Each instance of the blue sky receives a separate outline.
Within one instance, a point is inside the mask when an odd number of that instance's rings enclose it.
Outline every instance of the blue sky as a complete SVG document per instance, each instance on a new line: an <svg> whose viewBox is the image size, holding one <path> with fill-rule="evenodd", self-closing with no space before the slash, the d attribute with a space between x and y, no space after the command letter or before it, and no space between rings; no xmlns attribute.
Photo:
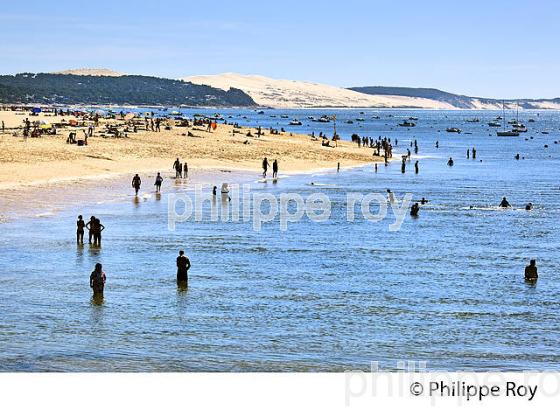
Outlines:
<svg viewBox="0 0 560 410"><path fill-rule="evenodd" d="M326 83L340 86L383 85L433 87L469 95L502 98L531 97L560 97L560 65L559 40L560 2L550 0L536 1L428 1L291 1L153 1L26 1L4 2L0 16L1 73L42 72L81 67L103 67L125 72L169 77L236 72Z"/></svg>

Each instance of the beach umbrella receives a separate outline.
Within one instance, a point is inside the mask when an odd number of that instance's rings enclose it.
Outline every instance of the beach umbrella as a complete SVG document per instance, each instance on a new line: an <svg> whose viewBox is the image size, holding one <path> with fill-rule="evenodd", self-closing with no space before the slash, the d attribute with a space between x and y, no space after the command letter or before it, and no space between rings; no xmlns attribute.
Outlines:
<svg viewBox="0 0 560 410"><path fill-rule="evenodd" d="M128 121L132 120L135 116L135 114L133 113L127 113L124 118L127 122Z"/></svg>
<svg viewBox="0 0 560 410"><path fill-rule="evenodd" d="M42 109L39 107L34 107L32 110L33 113L36 114L41 113Z"/></svg>
<svg viewBox="0 0 560 410"><path fill-rule="evenodd" d="M95 110L94 113L98 115L102 116L106 115L106 112L104 110L98 109L99 110Z"/></svg>

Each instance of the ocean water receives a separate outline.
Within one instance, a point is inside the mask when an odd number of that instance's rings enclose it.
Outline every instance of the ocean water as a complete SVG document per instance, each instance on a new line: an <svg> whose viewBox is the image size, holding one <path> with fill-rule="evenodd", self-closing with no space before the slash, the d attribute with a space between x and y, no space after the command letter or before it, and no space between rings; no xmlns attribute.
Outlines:
<svg viewBox="0 0 560 410"><path fill-rule="evenodd" d="M321 371L368 370L373 360L383 369L394 370L401 360L425 361L428 370L560 370L560 234L559 230L560 206L560 112L532 111L519 114L530 130L518 138L498 138L486 123L499 112L372 110L237 111L221 110L229 121L278 127L299 132L332 132L332 124L311 123L306 117L337 113L337 131L346 139L352 134L398 138L397 154L405 151L416 138L420 150L402 175L398 161L374 171L372 165L343 171L328 171L281 177L276 184L259 182L259 169L253 174L221 173L195 176L188 182L166 181L162 196L155 195L147 183L140 199L134 201L127 178L41 190L20 206L18 193L2 193L5 218L0 224L0 371ZM168 192L192 195L195 181L249 183L253 193L327 194L331 201L331 218L320 223L304 218L281 232L278 217L255 232L250 221L231 222L191 221L179 224L174 232L168 230ZM394 214L379 222L364 220L358 212L355 222L346 221L347 193L384 193L389 187L399 199L406 193L431 201L421 208L419 218L406 217L399 231L389 231ZM106 227L102 248L75 245L75 215L97 215ZM102 305L93 302L87 280L96 262L102 263L108 279ZM188 292L176 289L174 265L178 250L184 248L192 263ZM525 284L522 271L530 258L536 258L540 276L536 285ZM410 116L419 117L417 127L408 129L395 125ZM500 210L497 206L506 195L513 209ZM477 148L477 160L466 159L466 149ZM287 124L295 116L305 125L291 128ZM451 125L463 129L461 134L444 132ZM465 123L471 117L481 117L481 123ZM421 169L417 176L412 169L416 159ZM345 120L358 118L366 120L345 125ZM204 216L209 216L210 201L204 204ZM455 159L455 167L445 165L449 156ZM527 202L535 204L531 212L523 210ZM185 110L210 114L216 110ZM525 159L513 160L517 152Z"/></svg>

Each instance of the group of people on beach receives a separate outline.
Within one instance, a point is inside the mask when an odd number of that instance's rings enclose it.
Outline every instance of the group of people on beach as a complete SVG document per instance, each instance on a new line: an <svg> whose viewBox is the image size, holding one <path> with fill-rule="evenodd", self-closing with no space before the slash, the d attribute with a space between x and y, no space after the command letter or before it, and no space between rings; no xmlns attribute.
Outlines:
<svg viewBox="0 0 560 410"><path fill-rule="evenodd" d="M176 179L187 178L188 178L188 165L186 161L185 160L184 164L181 163L179 158L177 158L173 164L173 168L176 172Z"/></svg>
<svg viewBox="0 0 560 410"><path fill-rule="evenodd" d="M105 229L105 227L97 217L91 216L90 220L86 223L84 220L82 215L79 215L76 223L77 225L77 241L78 245L84 245L84 238L85 230L87 229L89 233L89 244L93 244L95 246L101 246L102 233Z"/></svg>

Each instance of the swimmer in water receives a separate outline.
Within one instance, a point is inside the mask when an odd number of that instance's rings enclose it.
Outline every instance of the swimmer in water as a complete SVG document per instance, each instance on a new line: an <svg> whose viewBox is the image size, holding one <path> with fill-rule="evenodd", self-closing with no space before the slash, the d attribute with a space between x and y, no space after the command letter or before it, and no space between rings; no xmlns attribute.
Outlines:
<svg viewBox="0 0 560 410"><path fill-rule="evenodd" d="M506 197L503 197L502 202L501 200L500 207L503 208L507 208L511 207L510 203L507 201Z"/></svg>
<svg viewBox="0 0 560 410"><path fill-rule="evenodd" d="M429 202L428 200L423 197L422 198L419 202L422 204L425 204Z"/></svg>
<svg viewBox="0 0 560 410"><path fill-rule="evenodd" d="M393 192L389 189L387 189L388 197L390 203L395 203L395 200Z"/></svg>
<svg viewBox="0 0 560 410"><path fill-rule="evenodd" d="M418 216L419 210L420 209L418 203L415 203L411 206L410 215L414 217Z"/></svg>
<svg viewBox="0 0 560 410"><path fill-rule="evenodd" d="M97 263L93 271L90 276L90 288L92 288L94 297L102 297L104 290L104 286L106 282L106 274L103 272L101 263Z"/></svg>
<svg viewBox="0 0 560 410"><path fill-rule="evenodd" d="M530 281L536 281L538 278L538 274L536 265L536 261L533 259L529 261L531 262L530 263L525 269L525 280Z"/></svg>
<svg viewBox="0 0 560 410"><path fill-rule="evenodd" d="M533 209L533 205L530 201L525 207L525 210L529 211Z"/></svg>

